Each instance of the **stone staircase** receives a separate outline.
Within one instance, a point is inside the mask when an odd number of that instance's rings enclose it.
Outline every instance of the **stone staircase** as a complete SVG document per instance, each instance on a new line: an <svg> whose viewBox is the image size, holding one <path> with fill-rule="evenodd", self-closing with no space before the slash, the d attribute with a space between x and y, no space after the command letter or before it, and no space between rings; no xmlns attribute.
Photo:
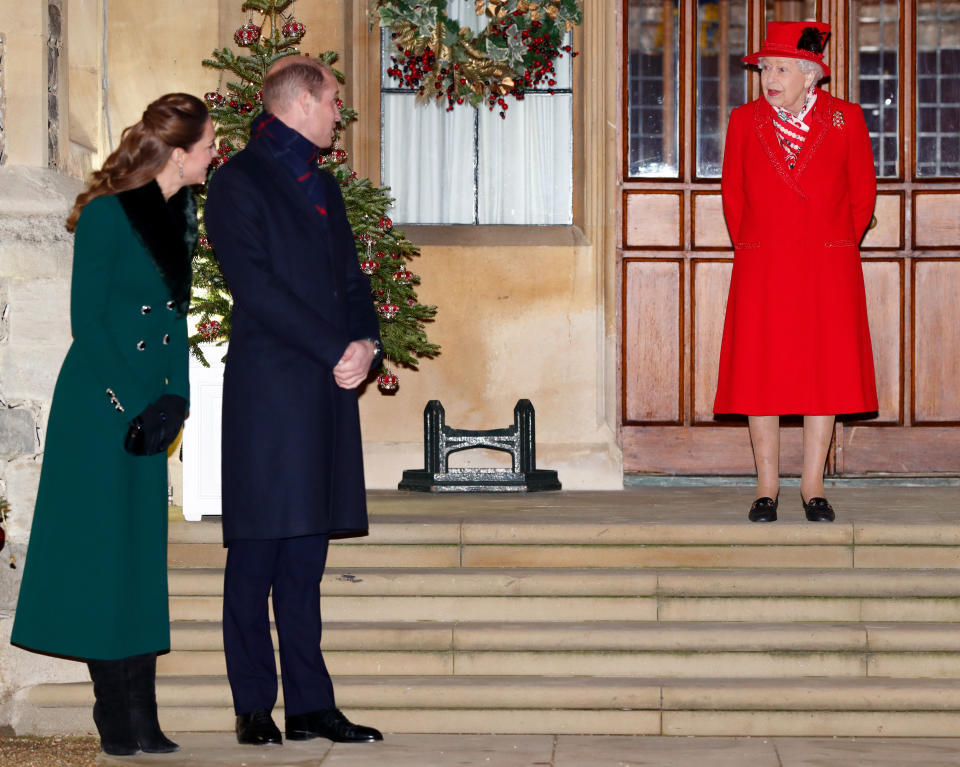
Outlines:
<svg viewBox="0 0 960 767"><path fill-rule="evenodd" d="M323 584L324 648L341 707L359 720L390 732L560 733L714 735L956 736L960 727L960 493L954 488L870 488L833 491L841 520L832 525L811 525L781 506L781 522L761 527L744 521L751 492L742 488L645 488L617 493L570 493L506 497L372 495L370 537L335 542ZM161 720L172 731L231 730L233 719L220 633L223 551L218 521L172 524L169 551L173 651L159 659ZM90 685L43 685L27 691L19 732L89 731Z"/></svg>

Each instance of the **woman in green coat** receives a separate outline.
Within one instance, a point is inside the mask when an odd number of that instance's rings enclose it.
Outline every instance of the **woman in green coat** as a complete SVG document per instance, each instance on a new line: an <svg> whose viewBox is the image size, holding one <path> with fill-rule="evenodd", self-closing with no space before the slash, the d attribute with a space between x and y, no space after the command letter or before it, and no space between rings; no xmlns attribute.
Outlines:
<svg viewBox="0 0 960 767"><path fill-rule="evenodd" d="M58 377L48 422L41 477L11 642L25 649L86 660L95 687L94 717L105 753L170 752L178 747L159 730L155 692L156 654L170 647L167 581L167 449L179 433L188 406L188 350L186 316L190 300L191 265L198 224L190 185L202 183L215 152L213 127L203 102L188 94L167 94L148 106L140 122L124 130L120 144L77 200L66 226L75 232L71 301L72 343Z"/></svg>

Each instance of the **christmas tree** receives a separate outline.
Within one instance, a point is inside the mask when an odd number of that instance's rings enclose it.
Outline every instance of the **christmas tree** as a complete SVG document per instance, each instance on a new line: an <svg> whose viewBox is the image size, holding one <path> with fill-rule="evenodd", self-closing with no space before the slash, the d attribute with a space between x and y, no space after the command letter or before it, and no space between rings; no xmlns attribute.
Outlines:
<svg viewBox="0 0 960 767"><path fill-rule="evenodd" d="M436 307L419 304L415 289L421 279L407 269L407 262L420 251L394 227L387 213L392 201L388 188L376 186L349 168L347 152L340 147L341 132L357 118L353 110L341 106L341 119L332 150L320 157L319 166L333 174L341 185L362 271L370 276L372 293L378 312L385 361L416 369L419 357L431 357L441 350L428 340L423 324L435 317ZM262 111L262 81L272 62L299 52L298 47L307 30L287 11L293 0L245 0L241 10L260 14L260 22L248 21L235 32L234 41L248 52L238 55L227 47L214 51L213 58L204 60L202 65L220 70L230 80L205 97L217 131L219 156L213 165L212 173L245 145L253 119ZM205 190L199 193L200 237L194 260L194 291L191 314L198 316L197 331L190 339L192 352L204 365L208 365L200 344L214 342L220 346L230 340L232 299L202 224ZM385 366L377 380L381 391L388 392L397 389L397 376ZM330 51L318 55L343 83L343 75L332 67L338 56Z"/></svg>

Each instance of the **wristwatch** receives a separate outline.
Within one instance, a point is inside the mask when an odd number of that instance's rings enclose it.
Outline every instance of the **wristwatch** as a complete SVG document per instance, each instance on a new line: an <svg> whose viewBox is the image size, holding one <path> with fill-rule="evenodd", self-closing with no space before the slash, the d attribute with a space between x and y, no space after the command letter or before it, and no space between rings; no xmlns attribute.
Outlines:
<svg viewBox="0 0 960 767"><path fill-rule="evenodd" d="M383 350L381 342L378 338L366 338L366 340L372 343L374 347L374 357L370 367L371 370L379 366L383 358Z"/></svg>

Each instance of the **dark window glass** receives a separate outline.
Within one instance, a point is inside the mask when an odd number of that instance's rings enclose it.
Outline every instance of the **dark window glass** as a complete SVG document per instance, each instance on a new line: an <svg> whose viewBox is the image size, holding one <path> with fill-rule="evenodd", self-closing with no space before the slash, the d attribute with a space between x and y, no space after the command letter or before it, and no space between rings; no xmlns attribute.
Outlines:
<svg viewBox="0 0 960 767"><path fill-rule="evenodd" d="M899 123L900 93L898 53L899 35L899 5L897 0L872 0L868 2L851 0L851 46L856 53L852 58L850 81L852 97L862 107L873 142L876 173L881 177L898 176L899 160Z"/></svg>
<svg viewBox="0 0 960 767"><path fill-rule="evenodd" d="M722 0L715 2L699 0L697 8L697 81L696 134L697 138L696 175L701 178L715 178L720 176L727 123L732 110L744 102L748 70L740 59L748 53L746 49L747 3L743 0Z"/></svg>
<svg viewBox="0 0 960 767"><path fill-rule="evenodd" d="M676 0L630 0L627 7L628 65L629 122L628 129L628 172L631 177L672 177L678 175L679 137L679 14Z"/></svg>
<svg viewBox="0 0 960 767"><path fill-rule="evenodd" d="M917 8L917 160L916 175L920 177L957 176L960 138L957 134L960 106L960 0L919 0Z"/></svg>

